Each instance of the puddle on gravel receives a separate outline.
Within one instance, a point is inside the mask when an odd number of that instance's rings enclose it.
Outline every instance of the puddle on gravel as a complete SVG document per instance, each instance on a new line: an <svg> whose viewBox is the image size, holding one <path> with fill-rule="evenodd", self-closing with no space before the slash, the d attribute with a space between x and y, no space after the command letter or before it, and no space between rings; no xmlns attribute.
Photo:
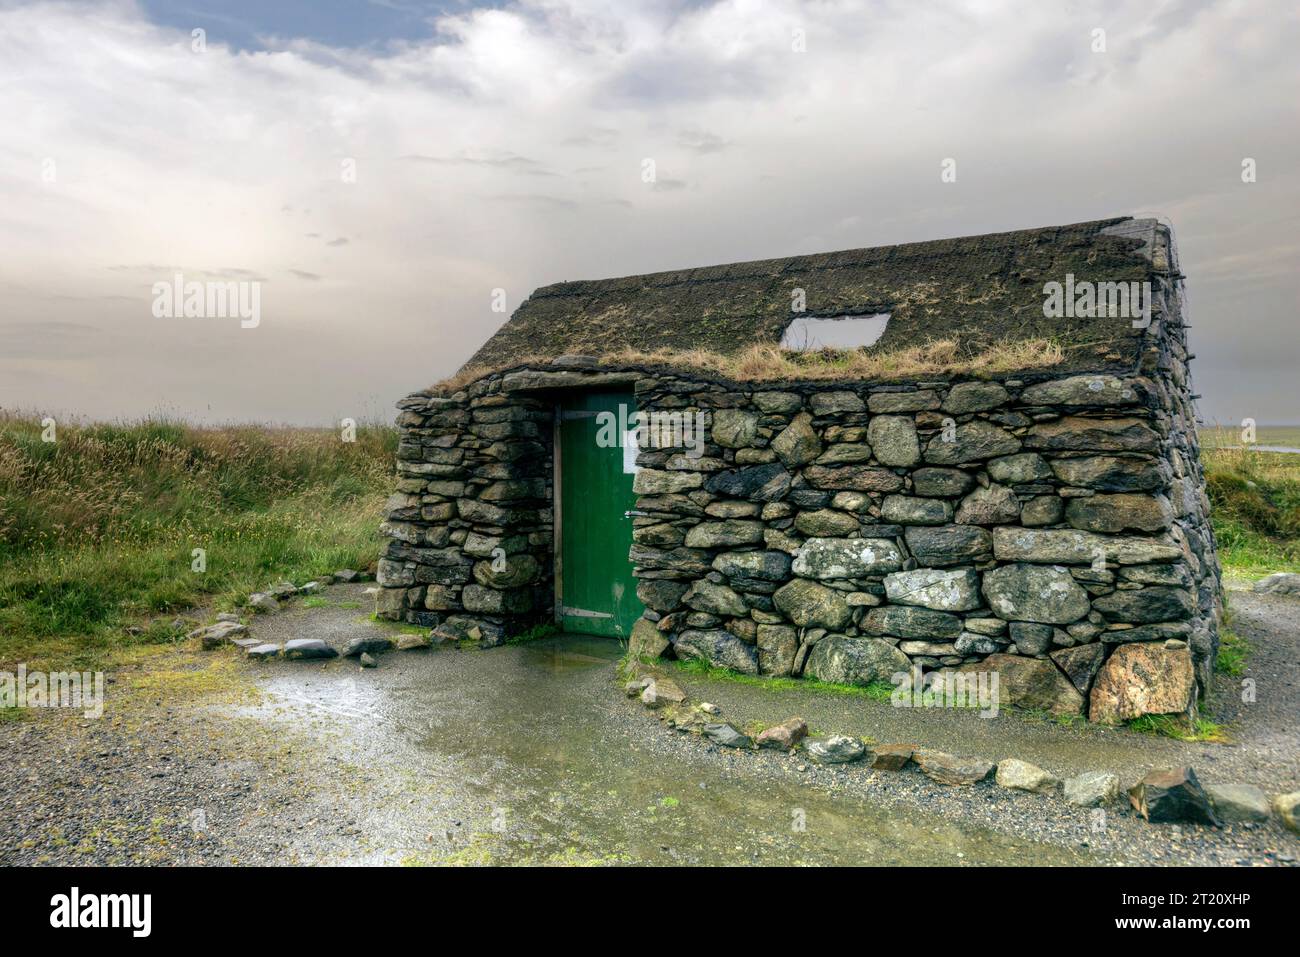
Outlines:
<svg viewBox="0 0 1300 957"><path fill-rule="evenodd" d="M952 823L934 814L876 807L857 797L828 793L780 773L754 767L744 755L718 756L671 740L661 728L644 726L613 687L612 668L622 649L610 640L565 636L518 647L385 654L378 669L362 671L350 663L278 663L259 672L266 699L243 713L296 728L334 771L324 782L322 798L357 829L356 847L338 863L440 863L839 864L914 865L955 864L1076 864L1093 862L1086 854Z"/></svg>

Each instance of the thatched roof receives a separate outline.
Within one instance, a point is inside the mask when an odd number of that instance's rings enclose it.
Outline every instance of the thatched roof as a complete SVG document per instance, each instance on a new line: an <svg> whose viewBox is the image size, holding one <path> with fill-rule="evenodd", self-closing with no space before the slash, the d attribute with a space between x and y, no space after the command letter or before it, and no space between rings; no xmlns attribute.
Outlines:
<svg viewBox="0 0 1300 957"><path fill-rule="evenodd" d="M1127 318L1044 318L1044 284L1073 274L1076 281L1139 282L1169 271L1168 257L1150 252L1160 246L1158 222L1123 217L1096 222L664 272L604 280L562 282L537 289L471 359L466 368L503 368L526 358L576 354L599 355L619 350L703 350L729 354L757 344L776 344L792 319L792 290L804 289L807 315L828 317L889 312L891 318L883 338L871 349L885 353L938 339L955 340L972 353L999 343L1047 338L1066 347L1065 368L1132 367L1142 335Z"/></svg>

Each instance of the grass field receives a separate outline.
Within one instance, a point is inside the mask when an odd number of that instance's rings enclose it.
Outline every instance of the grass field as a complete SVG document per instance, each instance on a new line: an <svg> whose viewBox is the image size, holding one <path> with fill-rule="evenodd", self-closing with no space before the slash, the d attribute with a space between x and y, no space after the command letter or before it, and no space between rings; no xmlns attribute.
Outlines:
<svg viewBox="0 0 1300 957"><path fill-rule="evenodd" d="M152 420L129 424L59 424L54 442L44 441L38 418L0 413L0 666L20 660L88 666L121 642L170 640L169 615L201 603L229 609L256 589L285 578L300 583L317 574L342 568L365 568L376 561L383 501L392 488L396 431L387 427L360 427L353 443L328 430L250 427L199 428L172 421ZM142 635L127 637L124 625L152 623ZM204 569L195 571L195 549L204 550Z"/></svg>
<svg viewBox="0 0 1300 957"><path fill-rule="evenodd" d="M1202 431L1203 454L1207 475L1207 489L1212 505L1212 517L1222 563L1229 574L1252 579L1274 571L1300 572L1300 454L1272 452L1241 446L1239 433L1214 429ZM1257 430L1256 444L1300 447L1300 427L1262 427Z"/></svg>

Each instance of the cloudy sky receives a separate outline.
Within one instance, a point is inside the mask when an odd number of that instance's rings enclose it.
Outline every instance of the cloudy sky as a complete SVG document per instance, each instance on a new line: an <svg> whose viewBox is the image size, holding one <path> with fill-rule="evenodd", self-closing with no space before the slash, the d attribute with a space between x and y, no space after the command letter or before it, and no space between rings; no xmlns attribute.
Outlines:
<svg viewBox="0 0 1300 957"><path fill-rule="evenodd" d="M877 0L667 2L540 0L486 4L408 0L164 0L78 3L0 1L0 406L108 419L166 412L202 420L323 424L343 416L391 418L394 400L455 370L506 318L491 307L500 288L511 311L534 287L551 282L1064 223L1130 213L1161 215L1175 227L1187 281L1202 414L1222 422L1300 423L1300 22L1294 2L977 2L948 4ZM261 320L156 318L153 286L179 275L194 280L258 283ZM957 182L940 182L944 159L956 160ZM1243 160L1254 160L1256 182L1242 182ZM656 181L643 182L644 160L654 160Z"/></svg>

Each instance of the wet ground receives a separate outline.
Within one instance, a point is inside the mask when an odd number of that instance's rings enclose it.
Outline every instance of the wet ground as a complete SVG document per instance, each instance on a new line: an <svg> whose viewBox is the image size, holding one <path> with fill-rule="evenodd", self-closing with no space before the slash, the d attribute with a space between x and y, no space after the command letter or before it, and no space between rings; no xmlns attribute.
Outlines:
<svg viewBox="0 0 1300 957"><path fill-rule="evenodd" d="M247 663L231 650L162 649L116 674L104 720L46 712L0 727L12 784L0 797L0 862L253 863L865 864L1288 863L1300 855L1300 844L1275 824L1215 829L1148 825L1117 805L1102 815L987 784L961 789L940 787L914 771L886 775L858 767L820 768L795 755L735 752L665 728L636 701L625 698L613 674L621 648L612 641L567 636L510 648L384 652L377 669L361 670L354 661ZM851 731L879 741L914 741L969 755L1028 758L1060 774L1087 767L1119 770L1129 782L1147 769L1190 760L1206 780L1257 780L1270 791L1295 788L1295 609L1248 598L1233 606L1267 646L1260 661L1271 675L1269 712L1239 709L1237 746L1186 744L1125 731L1070 728L1008 715L991 722L968 713L901 711L879 702L679 676L694 700L711 700L737 725L802 714L817 731ZM321 637L335 645L388 628L365 617L358 586L335 586L325 596L252 621L258 638Z"/></svg>
<svg viewBox="0 0 1300 957"><path fill-rule="evenodd" d="M1023 839L873 805L869 800L822 792L789 775L797 760L782 758L783 771L755 767L743 756L678 741L619 694L612 679L620 646L608 640L566 636L487 652L454 649L385 655L375 671L283 667L269 676L257 718L326 741L348 775L364 770L364 797L349 803L348 815L366 818L363 836L341 859L369 863L644 863L648 864L835 863L894 864L1076 862L1086 858L1072 849L1027 847Z"/></svg>

